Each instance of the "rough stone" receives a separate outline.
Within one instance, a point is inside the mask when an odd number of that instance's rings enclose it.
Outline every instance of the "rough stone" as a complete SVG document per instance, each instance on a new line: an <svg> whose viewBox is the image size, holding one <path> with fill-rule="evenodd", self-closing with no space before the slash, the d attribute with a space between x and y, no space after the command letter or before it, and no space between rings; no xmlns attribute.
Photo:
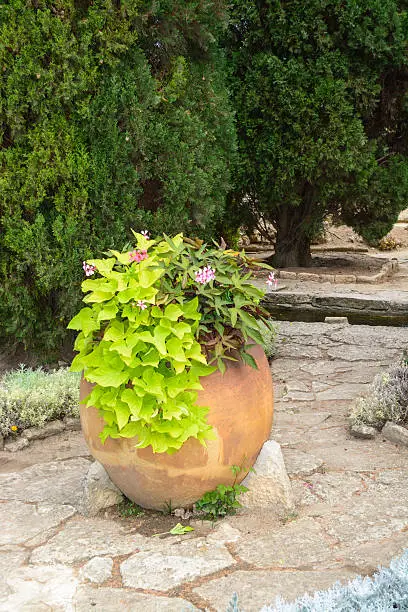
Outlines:
<svg viewBox="0 0 408 612"><path fill-rule="evenodd" d="M212 532L208 534L206 539L208 543L218 544L222 545L226 543L235 542L239 540L241 536L241 532L237 529L233 528L228 522L222 521Z"/></svg>
<svg viewBox="0 0 408 612"><path fill-rule="evenodd" d="M314 519L304 518L290 522L270 534L259 536L253 536L236 544L236 551L240 558L261 568L300 568L304 570L309 570L323 563L330 564L331 553L323 530Z"/></svg>
<svg viewBox="0 0 408 612"><path fill-rule="evenodd" d="M361 543L380 540L394 536L403 529L407 529L408 523L408 503L391 497L392 503L388 492L382 494L379 490L375 490L370 493L361 493L356 500L352 500L347 505L347 514L343 511L337 512L333 517L327 517L326 532L333 537L340 543L349 546Z"/></svg>
<svg viewBox="0 0 408 612"><path fill-rule="evenodd" d="M126 555L147 547L148 539L138 534L132 533L130 529L114 521L106 519L83 519L72 521L68 524L46 544L33 551L30 562L35 564L48 563L58 563L71 564L97 556L111 555L109 556Z"/></svg>
<svg viewBox="0 0 408 612"><path fill-rule="evenodd" d="M184 599L178 598L171 598L159 595L137 593L118 588L110 588L104 587L97 589L87 586L83 586L78 589L74 599L75 612L119 612L135 612L139 611L148 612L194 612L199 610Z"/></svg>
<svg viewBox="0 0 408 612"><path fill-rule="evenodd" d="M320 279L318 274L312 273L301 272L297 274L297 278L300 280L307 281L319 282Z"/></svg>
<svg viewBox="0 0 408 612"><path fill-rule="evenodd" d="M80 483L90 464L89 460L82 458L77 458L64 461L57 461L34 465L21 471L8 474L0 474L0 499L17 500L28 502L44 502L77 506L80 498Z"/></svg>
<svg viewBox="0 0 408 612"><path fill-rule="evenodd" d="M305 445L304 450L308 450L309 446L312 451L316 453L318 448L319 457L325 462L325 469L330 470L348 470L362 472L369 471L373 471L386 468L390 469L407 466L408 456L408 449L401 447L393 447L387 442L380 443L381 437L380 435L374 445L370 440L359 440L350 437L346 438L347 431L345 425L343 428L344 436L343 440L339 439L334 443L332 430L320 432L318 437L315 432L310 439L309 445ZM320 439L320 438L322 432L327 434Z"/></svg>
<svg viewBox="0 0 408 612"><path fill-rule="evenodd" d="M293 497L291 487L280 446L276 441L270 440L265 442L259 454L254 466L255 471L248 474L242 484L250 489L245 493L239 498L242 505L248 508L266 507L292 509L294 505Z"/></svg>
<svg viewBox="0 0 408 612"><path fill-rule="evenodd" d="M297 273L283 270L282 270L280 272L280 278L289 280L293 280L297 278Z"/></svg>
<svg viewBox="0 0 408 612"><path fill-rule="evenodd" d="M80 513L86 516L95 516L101 510L110 507L119 503L123 500L123 495L119 489L113 484L104 468L99 462L95 461L90 466L88 471L84 477L81 484L81 497L78 509Z"/></svg>
<svg viewBox="0 0 408 612"><path fill-rule="evenodd" d="M335 281L335 277L334 275L326 274L322 274L320 275L319 276L321 281L323 282L334 283Z"/></svg>
<svg viewBox="0 0 408 612"><path fill-rule="evenodd" d="M399 556L407 549L407 534L403 532L395 535L391 538L343 548L338 550L336 557L346 566L356 568L359 573L371 575L381 566L385 567L388 566L392 558Z"/></svg>
<svg viewBox="0 0 408 612"><path fill-rule="evenodd" d="M8 452L17 452L22 450L28 446L29 442L27 438L23 436L19 436L17 439L8 441L4 443L4 450Z"/></svg>
<svg viewBox="0 0 408 612"><path fill-rule="evenodd" d="M80 431L81 429L81 423L79 418L69 417L65 417L64 419L65 429L68 431Z"/></svg>
<svg viewBox="0 0 408 612"><path fill-rule="evenodd" d="M65 430L65 423L59 420L55 420L45 424L42 428L29 428L24 430L24 435L29 441L37 439L42 439L60 433Z"/></svg>
<svg viewBox="0 0 408 612"><path fill-rule="evenodd" d="M334 324L348 324L348 319L347 317L335 316L326 316L324 320L325 323Z"/></svg>
<svg viewBox="0 0 408 612"><path fill-rule="evenodd" d="M381 282L387 277L387 273L385 271L381 270L380 272L372 276L373 283L374 282Z"/></svg>
<svg viewBox="0 0 408 612"><path fill-rule="evenodd" d="M2 435L0 435L0 451L4 449L4 439Z"/></svg>
<svg viewBox="0 0 408 612"><path fill-rule="evenodd" d="M50 610L57 612L73 611L72 601L78 582L73 573L73 569L63 566L49 566L45 565L38 567L21 567L16 570L8 572L4 578L9 590L7 598L0 603L0 610L6 612L16 611L43 612Z"/></svg>
<svg viewBox="0 0 408 612"><path fill-rule="evenodd" d="M343 274L345 275L335 275L335 283L352 283L356 282L356 276L354 275L349 275Z"/></svg>
<svg viewBox="0 0 408 612"><path fill-rule="evenodd" d="M295 477L309 476L319 470L323 464L322 460L312 455L296 449L284 449L283 454L286 467L289 477Z"/></svg>
<svg viewBox="0 0 408 612"><path fill-rule="evenodd" d="M356 574L346 569L339 569L315 572L307 571L239 571L232 574L212 581L193 590L211 604L213 609L220 611L226 610L234 592L238 595L240 609L250 612L259 612L266 604L273 605L277 597L281 597L291 601L307 592L313 594L315 590L324 590L330 587L337 581L346 581L354 578Z"/></svg>
<svg viewBox="0 0 408 612"><path fill-rule="evenodd" d="M357 275L356 280L357 283L374 283L375 281L374 279L373 281L373 276L363 275Z"/></svg>
<svg viewBox="0 0 408 612"><path fill-rule="evenodd" d="M402 445L408 447L408 429L400 426L390 421L388 421L384 426L381 431L382 435L388 440L394 443Z"/></svg>
<svg viewBox="0 0 408 612"><path fill-rule="evenodd" d="M44 504L38 507L17 501L13 501L0 504L0 523L2 527L0 531L0 545L21 544L26 542L43 531L60 524L75 513L75 508L68 506L46 505Z"/></svg>
<svg viewBox="0 0 408 612"><path fill-rule="evenodd" d="M350 431L351 435L357 438L368 439L374 439L378 431L373 427L365 425L357 425L355 424L350 427Z"/></svg>
<svg viewBox="0 0 408 612"><path fill-rule="evenodd" d="M362 347L358 346L347 346L347 351L339 342L339 345L335 347L330 347L328 350L328 356L334 359L353 362L356 361L381 361L385 358L391 361L396 356L398 351L390 348L384 348L380 346L371 346L369 350L364 351Z"/></svg>
<svg viewBox="0 0 408 612"><path fill-rule="evenodd" d="M82 568L80 574L81 578L88 580L91 582L100 584L111 578L112 574L113 562L111 558L107 557L94 557L85 564Z"/></svg>
<svg viewBox="0 0 408 612"><path fill-rule="evenodd" d="M367 389L366 385L358 383L339 383L326 390L322 391L316 393L316 400L351 400L355 398L360 394L365 393Z"/></svg>
<svg viewBox="0 0 408 612"><path fill-rule="evenodd" d="M210 545L205 539L197 538L174 544L163 541L148 552L140 552L133 555L123 562L120 567L123 583L126 587L148 589L164 591L195 579L234 565L234 559L222 545Z"/></svg>
<svg viewBox="0 0 408 612"><path fill-rule="evenodd" d="M368 487L367 480L369 479L351 471L343 473L332 472L318 473L305 477L305 481L300 481L297 483L303 492L301 502L303 506L314 504L320 502L324 503L330 512L334 512L334 506L341 506L355 496L359 496ZM306 510L310 517L314 514L312 507L312 513ZM297 484L294 481L293 485Z"/></svg>

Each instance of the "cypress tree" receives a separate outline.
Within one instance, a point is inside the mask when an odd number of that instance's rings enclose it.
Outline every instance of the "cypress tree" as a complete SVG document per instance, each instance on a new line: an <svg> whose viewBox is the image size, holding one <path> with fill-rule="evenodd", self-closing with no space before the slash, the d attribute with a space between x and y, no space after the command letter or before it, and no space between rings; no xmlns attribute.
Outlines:
<svg viewBox="0 0 408 612"><path fill-rule="evenodd" d="M0 295L0 324L2 334L30 346L57 350L67 338L65 328L81 300L82 260L98 256L109 247L122 248L131 237L130 229L148 229L151 233L183 231L194 234L207 235L223 210L226 192L230 189L230 165L234 150L234 127L224 77L224 60L217 41L226 19L224 1L108 0L12 0L0 6Z"/></svg>
<svg viewBox="0 0 408 612"><path fill-rule="evenodd" d="M239 150L240 155L236 188L230 197L228 222L258 228L264 236L270 237L269 221L277 230L274 263L277 267L308 265L310 261L310 244L328 213L348 224L371 243L387 234L408 200L408 34L407 1L396 0L232 0L231 19L226 45L233 72L231 80L232 98L236 110Z"/></svg>

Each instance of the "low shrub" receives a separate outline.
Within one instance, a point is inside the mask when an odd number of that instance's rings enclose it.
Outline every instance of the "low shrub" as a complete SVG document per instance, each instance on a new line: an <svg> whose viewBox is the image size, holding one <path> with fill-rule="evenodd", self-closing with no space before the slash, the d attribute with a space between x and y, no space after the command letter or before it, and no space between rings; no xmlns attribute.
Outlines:
<svg viewBox="0 0 408 612"><path fill-rule="evenodd" d="M370 388L370 392L367 397L359 399L353 409L351 414L350 419L352 425L358 425L363 424L373 426L379 429L388 421L392 421L401 424L408 424L408 362L404 359L402 362L391 367L388 372L382 373L376 376Z"/></svg>
<svg viewBox="0 0 408 612"><path fill-rule="evenodd" d="M401 246L401 243L390 236L385 236L378 242L378 246L379 250L383 251L387 251L394 250Z"/></svg>
<svg viewBox="0 0 408 612"><path fill-rule="evenodd" d="M275 356L277 348L276 342L277 338L278 329L277 325L272 326L270 325L268 326L260 321L259 326L261 329L261 333L263 337L264 346L264 350L266 355L268 359L272 359Z"/></svg>
<svg viewBox="0 0 408 612"><path fill-rule="evenodd" d="M41 369L31 369L21 365L19 369L6 373L0 381L0 435L7 436L30 427L40 427L49 421L65 417L79 417L79 374L70 372L66 369L55 370L49 373Z"/></svg>

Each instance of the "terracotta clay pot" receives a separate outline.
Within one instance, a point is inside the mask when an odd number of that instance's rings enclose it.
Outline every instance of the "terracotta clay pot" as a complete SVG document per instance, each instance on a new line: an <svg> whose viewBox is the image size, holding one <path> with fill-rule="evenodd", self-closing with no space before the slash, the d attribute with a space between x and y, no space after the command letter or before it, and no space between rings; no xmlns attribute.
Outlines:
<svg viewBox="0 0 408 612"><path fill-rule="evenodd" d="M105 423L95 408L81 406L81 422L84 435L91 453L106 469L111 479L126 496L142 507L162 510L169 502L173 508L190 506L206 492L213 490L220 484L232 484L234 480L231 465L244 465L244 470L239 474L238 482L244 478L253 464L264 442L269 438L273 414L273 388L269 364L261 347L255 346L250 351L256 360L259 369L255 370L241 362L229 362L224 376L218 371L200 380L204 388L198 395L198 404L210 407L208 421L217 433L217 439L208 441L205 448L196 439L190 438L176 454L153 453L151 447L140 449L135 448L138 439L107 439L103 445L98 437ZM90 393L93 385L82 379L81 384L81 400Z"/></svg>

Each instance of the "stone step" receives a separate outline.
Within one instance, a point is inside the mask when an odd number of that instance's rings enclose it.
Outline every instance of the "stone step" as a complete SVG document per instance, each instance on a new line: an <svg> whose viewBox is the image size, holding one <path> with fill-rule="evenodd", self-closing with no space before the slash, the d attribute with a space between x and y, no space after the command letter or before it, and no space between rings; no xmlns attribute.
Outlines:
<svg viewBox="0 0 408 612"><path fill-rule="evenodd" d="M326 317L347 317L350 324L384 325L389 326L408 326L408 292L380 292L376 294L366 294L360 293L342 294L336 292L324 295L319 293L284 290L277 292L268 292L265 296L263 304L270 313L278 320L305 321L313 322L324 321Z"/></svg>

